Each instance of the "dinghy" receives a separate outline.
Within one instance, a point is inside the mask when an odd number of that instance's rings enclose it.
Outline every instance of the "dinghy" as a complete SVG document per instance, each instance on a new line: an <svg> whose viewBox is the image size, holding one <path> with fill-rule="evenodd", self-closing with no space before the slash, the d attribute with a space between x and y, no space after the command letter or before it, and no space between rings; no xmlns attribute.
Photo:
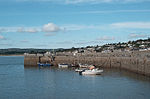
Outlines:
<svg viewBox="0 0 150 99"><path fill-rule="evenodd" d="M84 70L78 73L81 75L100 75L103 71L104 70L93 69L91 70Z"/></svg>

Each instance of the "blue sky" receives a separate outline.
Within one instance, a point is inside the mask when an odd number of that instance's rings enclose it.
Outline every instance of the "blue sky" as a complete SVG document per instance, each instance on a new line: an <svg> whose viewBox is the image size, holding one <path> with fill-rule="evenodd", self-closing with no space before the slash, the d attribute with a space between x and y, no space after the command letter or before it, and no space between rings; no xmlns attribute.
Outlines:
<svg viewBox="0 0 150 99"><path fill-rule="evenodd" d="M102 45L108 43L123 42L131 40L134 40L142 38L146 38L150 37L150 0L0 0L0 48L64 48L79 47L83 47L89 45Z"/></svg>

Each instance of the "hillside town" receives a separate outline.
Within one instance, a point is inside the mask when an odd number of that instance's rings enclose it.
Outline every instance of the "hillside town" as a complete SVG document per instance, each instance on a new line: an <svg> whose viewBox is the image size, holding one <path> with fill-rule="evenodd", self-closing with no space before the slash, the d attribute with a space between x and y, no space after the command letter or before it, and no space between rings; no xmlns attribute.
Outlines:
<svg viewBox="0 0 150 99"><path fill-rule="evenodd" d="M36 53L43 54L50 54L54 53L52 54L61 53L66 53L70 54L69 53L73 54L80 53L106 53L117 52L115 53L120 52L124 52L141 51L150 51L150 38L146 38L148 39L141 39L134 41L123 42L107 44L103 45L89 46L77 48L74 47L66 49L62 48L54 49L33 49L35 48L25 49L26 48L22 49L16 48L4 49L0 49L0 55L16 55L20 54L18 55L29 54L38 54Z"/></svg>
<svg viewBox="0 0 150 99"><path fill-rule="evenodd" d="M140 39L135 41L131 41L120 43L122 42L116 43L106 44L101 46L97 45L98 46L90 46L78 48L74 48L74 47L70 49L63 49L55 51L57 52L62 52L66 53L64 52L73 53L103 53L118 52L123 52L138 51L150 51L150 38L146 39Z"/></svg>
<svg viewBox="0 0 150 99"><path fill-rule="evenodd" d="M121 42L118 43L106 44L102 46L88 47L87 47L85 51L91 51L92 53L92 51L105 53L119 51L119 52L124 51L145 51L150 50L150 38L146 39L143 40L141 39L135 41L131 41L124 43L119 43Z"/></svg>

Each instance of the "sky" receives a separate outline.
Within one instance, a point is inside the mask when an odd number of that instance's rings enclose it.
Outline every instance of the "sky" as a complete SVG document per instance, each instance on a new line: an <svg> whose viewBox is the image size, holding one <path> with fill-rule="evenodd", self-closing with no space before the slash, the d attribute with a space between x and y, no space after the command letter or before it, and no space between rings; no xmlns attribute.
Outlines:
<svg viewBox="0 0 150 99"><path fill-rule="evenodd" d="M0 0L0 49L9 48L47 48L45 49L63 48L80 47L101 45L109 43L126 42L130 40L144 39L150 37L150 0Z"/></svg>

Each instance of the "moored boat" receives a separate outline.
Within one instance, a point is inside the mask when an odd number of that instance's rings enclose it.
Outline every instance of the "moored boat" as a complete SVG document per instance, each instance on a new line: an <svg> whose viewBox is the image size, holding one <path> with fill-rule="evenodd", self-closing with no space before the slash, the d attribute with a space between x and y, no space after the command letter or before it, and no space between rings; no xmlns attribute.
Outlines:
<svg viewBox="0 0 150 99"><path fill-rule="evenodd" d="M61 64L58 64L58 67L62 68L66 68L69 67L69 64L63 64L65 63Z"/></svg>
<svg viewBox="0 0 150 99"><path fill-rule="evenodd" d="M81 72L85 70L87 68L79 68L74 70L76 71L74 72Z"/></svg>
<svg viewBox="0 0 150 99"><path fill-rule="evenodd" d="M84 64L79 64L79 67L82 68L87 68L91 66L92 65Z"/></svg>
<svg viewBox="0 0 150 99"><path fill-rule="evenodd" d="M48 63L37 63L39 67L41 66L45 67L43 66L52 66L52 64Z"/></svg>
<svg viewBox="0 0 150 99"><path fill-rule="evenodd" d="M86 70L79 72L79 74L84 75L100 75L103 71L104 70L93 69L91 70Z"/></svg>

